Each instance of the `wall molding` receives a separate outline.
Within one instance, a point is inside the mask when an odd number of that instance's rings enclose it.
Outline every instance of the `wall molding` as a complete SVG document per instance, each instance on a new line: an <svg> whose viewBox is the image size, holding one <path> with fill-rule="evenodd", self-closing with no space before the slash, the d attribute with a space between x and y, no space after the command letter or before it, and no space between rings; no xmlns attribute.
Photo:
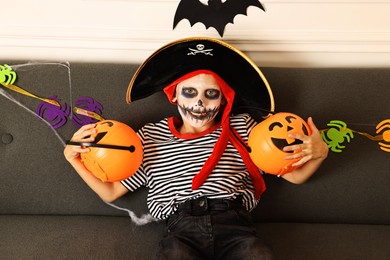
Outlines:
<svg viewBox="0 0 390 260"><path fill-rule="evenodd" d="M9 2L10 11L18 9L18 17L8 11L3 14L3 23L0 33L0 59L60 60L102 62L141 62L162 45L179 38L194 36L206 36L219 38L218 33L212 28L207 29L199 23L191 27L188 21L181 21L174 31L172 27L172 18L179 0L74 0L57 3L49 1L44 6L25 0L16 0ZM234 25L228 25L223 39L248 54L255 62L271 66L383 66L390 67L390 20L387 15L390 8L390 0L268 0L260 1L268 11L264 13L256 8L248 10L248 16L237 16ZM38 15L33 9L45 10ZM112 12L107 12L108 6Z"/></svg>
<svg viewBox="0 0 390 260"><path fill-rule="evenodd" d="M9 50L9 55L3 53L1 58L12 59L22 59L26 57L30 59L48 59L52 58L57 59L69 59L77 61L97 61L101 58L105 61L122 62L128 62L130 58L135 62L141 62L155 50L165 44L177 38L168 36L171 31L136 29L131 30L123 28L110 28L104 29L96 27L67 27L45 26L37 27L23 26L7 27L0 36L0 49ZM390 56L390 30L378 32L360 31L335 31L331 32L298 30L292 31L263 31L260 38L255 36L255 31L248 30L223 39L253 57L262 57L269 52L268 57L272 55L296 57L300 53L304 56L313 55L313 61L305 59L308 66L317 64L314 60L317 55L321 56L327 53L331 56L357 56L361 55L362 59L358 64L365 66L367 56L371 55L377 60L379 55L386 57ZM390 67L390 60L378 59L380 67L386 64L380 64L387 61ZM267 61L267 65L278 65L278 62ZM354 65L357 61L353 59L349 65ZM198 34L192 32L189 36ZM255 62L261 62L255 58Z"/></svg>
<svg viewBox="0 0 390 260"><path fill-rule="evenodd" d="M88 42L95 41L113 42L118 41L130 42L149 41L166 41L177 36L172 35L173 30L152 30L144 28L118 28L112 27L108 28L94 27L85 27L79 26L75 27L57 26L9 26L2 29L0 46L4 46L6 41L16 43L22 40L28 40L20 43L28 45L30 42L42 40L65 41L65 43L70 42L84 41ZM301 43L326 44L339 43L352 45L361 43L374 44L386 44L390 43L390 29L383 31L368 31L342 30L332 31L310 30L263 30L260 32L254 29L248 29L235 32L223 38L227 41L260 43L269 42L273 43L284 42L287 44L294 43ZM186 37L193 35L201 35L215 37L215 32L210 30L209 33L202 30L191 30ZM185 34L184 31L179 33Z"/></svg>

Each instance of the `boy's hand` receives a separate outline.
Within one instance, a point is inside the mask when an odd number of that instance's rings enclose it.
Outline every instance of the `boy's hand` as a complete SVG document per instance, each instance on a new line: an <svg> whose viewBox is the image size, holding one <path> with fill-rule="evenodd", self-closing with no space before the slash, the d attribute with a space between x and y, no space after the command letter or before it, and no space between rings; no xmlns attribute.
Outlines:
<svg viewBox="0 0 390 260"><path fill-rule="evenodd" d="M302 141L302 143L296 145L286 146L283 150L287 152L292 151L296 152L291 155L286 156L286 160L300 159L291 166L301 166L310 160L315 160L319 159L323 160L327 157L328 153L328 147L322 138L319 131L315 125L311 117L309 117L307 122L312 132L310 136L299 134L289 134L289 137L297 139Z"/></svg>
<svg viewBox="0 0 390 260"><path fill-rule="evenodd" d="M72 142L93 142L95 138L92 135L96 133L95 123L82 126L78 131L77 130L74 134L71 139ZM64 150L64 155L67 161L71 161L77 158L79 158L80 154L81 153L85 153L90 151L90 149L85 147L72 145L67 145Z"/></svg>

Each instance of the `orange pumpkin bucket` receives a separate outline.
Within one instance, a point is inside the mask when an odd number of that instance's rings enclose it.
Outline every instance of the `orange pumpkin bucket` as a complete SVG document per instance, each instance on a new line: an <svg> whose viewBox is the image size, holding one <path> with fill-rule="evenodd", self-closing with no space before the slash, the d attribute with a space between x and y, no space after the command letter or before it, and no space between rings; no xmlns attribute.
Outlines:
<svg viewBox="0 0 390 260"><path fill-rule="evenodd" d="M141 141L133 129L127 125L118 121L108 120L97 122L96 126L97 132L95 135L95 143L83 143L82 146L90 146L90 152L81 154L81 159L85 166L89 170L98 178L104 182L114 182L123 180L133 175L142 163L143 155L143 151Z"/></svg>
<svg viewBox="0 0 390 260"><path fill-rule="evenodd" d="M283 147L297 143L302 141L287 137L289 133L296 133L300 134L311 135L311 130L305 121L297 115L291 113L281 112L267 118L256 126L254 128L249 135L248 144L251 150L250 157L259 169L269 174L280 175L290 172L297 168L291 165L299 159L291 160L286 160L285 157L290 153L283 151Z"/></svg>

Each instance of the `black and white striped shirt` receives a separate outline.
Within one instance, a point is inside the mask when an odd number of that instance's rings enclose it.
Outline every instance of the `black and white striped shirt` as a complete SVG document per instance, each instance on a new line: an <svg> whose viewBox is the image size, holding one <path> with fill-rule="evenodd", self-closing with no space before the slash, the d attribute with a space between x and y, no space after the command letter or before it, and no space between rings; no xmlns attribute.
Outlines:
<svg viewBox="0 0 390 260"><path fill-rule="evenodd" d="M150 213L156 218L161 219L167 218L177 210L179 204L185 201L203 196L210 198L234 198L238 195L243 195L243 205L249 210L253 209L257 203L253 192L254 188L248 171L236 148L230 142L215 168L201 187L196 190L192 190L192 178L199 172L212 151L214 146L220 135L222 128L219 124L199 134L180 134L175 128L174 118L169 118L156 123L150 123L141 128L138 133L143 144L144 156L142 165L134 175L121 182L128 190L133 191L142 186L149 187L147 202ZM247 113L230 117L230 125L237 130L243 139L247 142L249 133L256 123Z"/></svg>

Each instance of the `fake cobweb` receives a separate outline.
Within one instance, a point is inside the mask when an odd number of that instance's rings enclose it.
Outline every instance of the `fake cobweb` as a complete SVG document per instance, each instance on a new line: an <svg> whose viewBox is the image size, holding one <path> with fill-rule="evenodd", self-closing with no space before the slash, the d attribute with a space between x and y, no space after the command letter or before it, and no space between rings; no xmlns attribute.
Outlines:
<svg viewBox="0 0 390 260"><path fill-rule="evenodd" d="M70 67L68 63L27 63L9 66L5 64L0 72L3 76L1 77L3 83L0 87L0 93L2 97L7 99L23 109L27 113L37 119L37 123L44 124L51 129L53 133L58 139L63 146L65 146L65 139L58 130L66 124L70 115L71 105L71 90ZM57 101L60 106L56 106L42 100L46 98ZM13 113L13 111L3 111L6 113ZM17 115L14 120L18 120ZM56 79L54 83L52 79Z"/></svg>
<svg viewBox="0 0 390 260"><path fill-rule="evenodd" d="M55 135L62 147L61 149L66 146L66 141L73 134L75 130L83 125L93 123L103 119L102 115L104 110L103 106L98 101L91 97L87 96L76 97L72 96L72 90L71 67L69 62L30 62L13 65L0 64L0 101L5 109L1 109L1 113L6 113L13 116L13 120L19 121L18 114L13 111L14 106L7 105L7 100L21 108L23 112L35 119L36 124L41 124L48 128ZM130 210L115 205L111 203L105 202L107 204L119 210L127 212L132 221L139 226L156 220L149 214L145 214L140 217Z"/></svg>
<svg viewBox="0 0 390 260"><path fill-rule="evenodd" d="M70 64L67 62L30 62L10 66L5 64L0 66L0 80L2 84L0 87L0 94L5 98L22 108L28 113L36 118L52 130L53 134L57 137L61 144L65 146L66 133L70 133L65 129L70 129L70 125L78 128L83 125L99 121L92 117L76 113L76 107L85 110L90 111L96 115L101 115L103 111L103 106L91 97L72 97L72 88Z"/></svg>

